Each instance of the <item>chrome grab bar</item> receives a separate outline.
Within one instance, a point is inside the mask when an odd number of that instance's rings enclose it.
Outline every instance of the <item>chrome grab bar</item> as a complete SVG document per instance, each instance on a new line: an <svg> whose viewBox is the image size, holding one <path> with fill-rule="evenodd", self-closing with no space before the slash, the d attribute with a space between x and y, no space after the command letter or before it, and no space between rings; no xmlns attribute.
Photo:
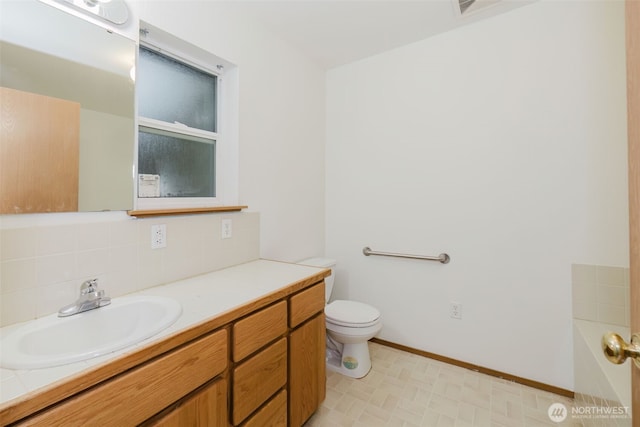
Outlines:
<svg viewBox="0 0 640 427"><path fill-rule="evenodd" d="M373 251L368 247L364 247L362 252L366 256L374 255L377 256L384 256L415 259L434 261L438 261L444 264L449 263L450 259L449 255L445 253L441 253L439 256L435 257L420 255L416 255L395 253L387 252Z"/></svg>

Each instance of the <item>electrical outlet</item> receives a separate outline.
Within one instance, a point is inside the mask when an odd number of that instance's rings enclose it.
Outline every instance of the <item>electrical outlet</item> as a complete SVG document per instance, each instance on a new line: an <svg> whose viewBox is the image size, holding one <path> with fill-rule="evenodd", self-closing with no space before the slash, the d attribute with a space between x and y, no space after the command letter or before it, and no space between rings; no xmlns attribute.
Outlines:
<svg viewBox="0 0 640 427"><path fill-rule="evenodd" d="M450 302L450 317L453 318L458 319L462 319L462 304L457 302Z"/></svg>
<svg viewBox="0 0 640 427"><path fill-rule="evenodd" d="M232 237L232 219L222 219L221 224L221 238L224 239L228 239Z"/></svg>
<svg viewBox="0 0 640 427"><path fill-rule="evenodd" d="M151 225L151 248L156 249L163 248L167 246L166 239L166 224L161 224L157 225Z"/></svg>

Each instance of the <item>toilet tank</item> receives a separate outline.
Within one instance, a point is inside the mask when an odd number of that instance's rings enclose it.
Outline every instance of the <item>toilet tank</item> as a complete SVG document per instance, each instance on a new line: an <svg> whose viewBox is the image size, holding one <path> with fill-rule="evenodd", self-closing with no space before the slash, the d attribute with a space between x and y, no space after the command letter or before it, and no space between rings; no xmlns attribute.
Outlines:
<svg viewBox="0 0 640 427"><path fill-rule="evenodd" d="M328 302L330 298L334 283L334 279L335 271L336 260L327 258L316 257L303 260L298 262L298 264L306 265L316 267L327 268L331 268L331 274L325 278L325 303L329 303Z"/></svg>

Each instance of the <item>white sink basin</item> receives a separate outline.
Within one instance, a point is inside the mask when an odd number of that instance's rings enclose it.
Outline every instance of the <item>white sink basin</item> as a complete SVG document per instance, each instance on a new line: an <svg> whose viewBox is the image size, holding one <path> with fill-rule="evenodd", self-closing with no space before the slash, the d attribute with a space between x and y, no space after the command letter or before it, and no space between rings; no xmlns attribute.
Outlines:
<svg viewBox="0 0 640 427"><path fill-rule="evenodd" d="M115 297L110 305L68 317L61 318L54 314L27 323L15 329L11 329L0 338L0 366L9 369L32 369L58 366L92 358L131 346L160 332L175 322L182 312L182 307L178 302L170 298L151 296Z"/></svg>

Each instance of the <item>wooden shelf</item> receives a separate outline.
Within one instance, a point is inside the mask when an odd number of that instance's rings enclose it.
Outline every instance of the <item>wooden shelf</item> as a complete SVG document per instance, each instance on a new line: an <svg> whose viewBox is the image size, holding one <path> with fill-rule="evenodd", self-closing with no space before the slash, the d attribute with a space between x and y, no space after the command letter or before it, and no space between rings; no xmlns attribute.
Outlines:
<svg viewBox="0 0 640 427"><path fill-rule="evenodd" d="M128 216L143 217L175 215L196 214L222 212L236 212L249 207L247 206L220 206L216 207L187 208L171 209L143 210L132 210L127 212Z"/></svg>

